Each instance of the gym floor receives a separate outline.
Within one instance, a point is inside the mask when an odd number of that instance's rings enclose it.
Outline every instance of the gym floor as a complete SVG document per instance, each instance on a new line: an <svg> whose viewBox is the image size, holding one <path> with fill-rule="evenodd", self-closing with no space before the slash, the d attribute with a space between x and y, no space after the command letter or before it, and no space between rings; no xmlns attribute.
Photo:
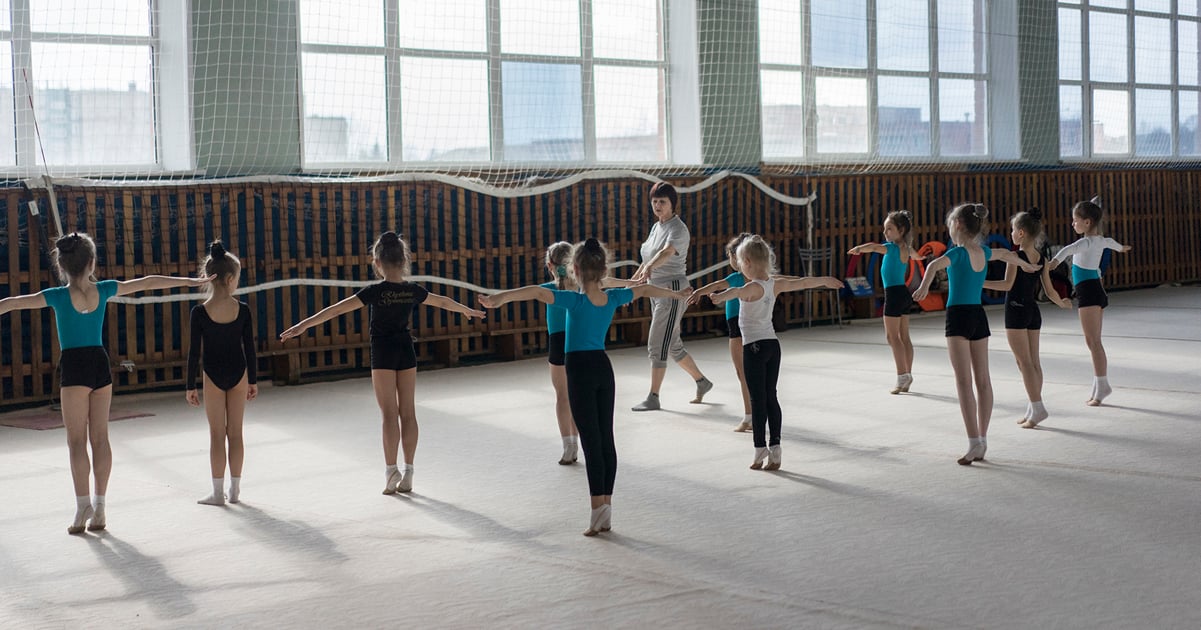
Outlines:
<svg viewBox="0 0 1201 630"><path fill-rule="evenodd" d="M413 493L385 497L378 410L367 378L263 390L248 410L242 504L213 507L195 504L209 490L207 422L179 393L117 397L113 407L144 415L111 424L115 464L108 496L108 531L69 537L64 530L75 513L63 430L0 429L0 627L444 627L803 627L808 628L1199 627L1201 582L1201 286L1113 292L1103 328L1114 394L1100 408L1087 407L1092 368L1075 313L1043 304L1042 357L1049 419L1033 431L1016 427L1027 400L1006 342L1001 307L991 307L990 362L996 401L986 461L964 468L954 462L967 449L944 339L942 312L910 317L916 355L912 393L892 396L894 371L879 319L784 332L780 396L784 411L783 470L750 471L751 436L732 432L743 410L724 337L689 341L687 347L717 386L700 405L689 404L694 386L682 370L669 367L661 411L637 414L628 410L645 396L650 370L642 348L611 351L617 377L616 433L620 459L611 533L585 539L589 513L584 465L557 466L560 450L545 359L419 373L416 402L421 430Z"/></svg>

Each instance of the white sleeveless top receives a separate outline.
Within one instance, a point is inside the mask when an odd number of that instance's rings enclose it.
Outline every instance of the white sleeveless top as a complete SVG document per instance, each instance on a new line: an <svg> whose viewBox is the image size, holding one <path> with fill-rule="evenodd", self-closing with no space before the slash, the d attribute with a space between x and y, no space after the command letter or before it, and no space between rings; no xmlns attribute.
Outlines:
<svg viewBox="0 0 1201 630"><path fill-rule="evenodd" d="M774 279L765 280L748 280L746 285L757 284L764 290L764 295L757 300L749 302L739 298L739 325L742 336L742 344L746 345L768 339L777 339L772 322L772 315L776 297L774 291Z"/></svg>

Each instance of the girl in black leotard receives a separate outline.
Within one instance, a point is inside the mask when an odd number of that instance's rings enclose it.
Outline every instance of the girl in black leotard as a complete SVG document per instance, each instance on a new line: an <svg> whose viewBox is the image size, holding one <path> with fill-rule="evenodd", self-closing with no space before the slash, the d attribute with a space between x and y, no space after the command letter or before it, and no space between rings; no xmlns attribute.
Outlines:
<svg viewBox="0 0 1201 630"><path fill-rule="evenodd" d="M219 239L210 245L209 254L202 263L202 277L214 276L209 299L191 310L186 399L195 407L201 404L196 386L203 357L203 399L210 430L210 459L213 489L211 494L197 502L206 505L225 505L223 486L226 463L226 446L228 442L228 463L231 476L228 497L229 502L238 504L244 456L243 421L246 402L257 397L256 372L256 355L252 321L248 305L235 299L233 292L237 287L241 269L239 259L227 251Z"/></svg>
<svg viewBox="0 0 1201 630"><path fill-rule="evenodd" d="M467 307L448 297L431 293L422 287L407 280L411 263L408 245L394 232L385 232L372 247L374 271L383 281L367 286L354 295L326 308L281 333L280 340L286 340L298 336L310 327L370 305L371 376L375 394L381 411L386 484L383 493L410 492L413 481L413 465L418 439L418 430L414 398L417 361L409 328L412 312L417 305L423 304L462 314L468 318L485 316L484 312ZM403 475L397 467L398 449L403 446L404 468Z"/></svg>
<svg viewBox="0 0 1201 630"><path fill-rule="evenodd" d="M1025 428L1034 428L1049 415L1042 401L1043 375L1039 357L1040 332L1042 319L1036 296L1040 283L1047 297L1061 308L1071 308L1071 303L1059 296L1051 281L1049 268L1045 266L1039 271L1031 273L1009 264L1003 281L986 281L983 288L1008 292L1005 304L1005 325L1008 342L1020 370L1029 400L1024 417L1016 421ZM1036 207L1028 211L1018 213L1011 221L1013 243L1021 248L1017 256L1028 262L1039 265L1042 261L1038 247L1043 238L1042 214Z"/></svg>

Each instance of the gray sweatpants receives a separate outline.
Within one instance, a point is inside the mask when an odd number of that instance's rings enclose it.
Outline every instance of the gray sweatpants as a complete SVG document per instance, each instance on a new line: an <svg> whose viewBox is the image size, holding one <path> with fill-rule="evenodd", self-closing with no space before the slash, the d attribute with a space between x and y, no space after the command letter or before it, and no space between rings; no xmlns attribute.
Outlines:
<svg viewBox="0 0 1201 630"><path fill-rule="evenodd" d="M654 368L666 368L668 356L678 363L688 356L681 339L680 324L687 305L685 300L662 298L652 298L652 316L647 347L649 357ZM652 280L651 284L673 290L678 290L688 285L687 277L682 276Z"/></svg>

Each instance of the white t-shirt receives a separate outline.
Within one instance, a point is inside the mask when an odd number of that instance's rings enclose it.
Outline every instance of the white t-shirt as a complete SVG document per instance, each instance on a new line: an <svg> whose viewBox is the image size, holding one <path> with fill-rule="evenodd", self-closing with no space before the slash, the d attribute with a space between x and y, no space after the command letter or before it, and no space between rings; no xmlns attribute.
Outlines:
<svg viewBox="0 0 1201 630"><path fill-rule="evenodd" d="M687 227L679 216L675 215L666 222L655 222L646 240L642 245L640 252L643 262L649 261L668 244L675 248L675 253L662 263L651 271L650 281L671 279L686 276L686 261L690 240L690 233Z"/></svg>
<svg viewBox="0 0 1201 630"><path fill-rule="evenodd" d="M739 298L739 325L742 336L742 344L746 345L768 339L777 339L772 322L772 317L776 296L774 290L775 279L761 280L748 280L746 286L757 284L763 289L764 295L757 300L749 302Z"/></svg>

